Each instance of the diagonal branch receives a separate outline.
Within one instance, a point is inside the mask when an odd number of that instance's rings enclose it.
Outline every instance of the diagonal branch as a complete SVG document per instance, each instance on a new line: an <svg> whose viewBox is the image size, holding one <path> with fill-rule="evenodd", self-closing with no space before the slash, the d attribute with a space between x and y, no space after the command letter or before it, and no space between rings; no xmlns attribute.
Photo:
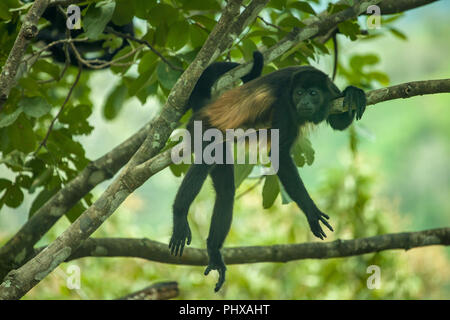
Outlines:
<svg viewBox="0 0 450 320"><path fill-rule="evenodd" d="M229 31L233 21L238 15L242 0L229 0L219 20L200 51L192 63L179 79L172 89L162 113L156 122L155 127L150 129L146 139L135 155L131 158L121 175L116 178L96 202L92 205L64 232L43 251L20 268L9 273L0 287L0 298L7 299L17 299L21 297L43 279L61 263L108 218L137 186L130 180L127 174L134 165L144 161L155 152L159 151L168 137L160 137L164 134L159 132L161 125L169 125L166 116L180 113L192 90L196 81L206 66L220 54L216 49L216 42L220 41Z"/></svg>
<svg viewBox="0 0 450 320"><path fill-rule="evenodd" d="M97 185L102 182L113 177L130 159L132 155L136 152L145 139L147 131L154 125L152 120L132 136L103 156L92 162L62 189L58 192L44 204L0 250L0 279L3 279L6 274L12 269L20 267L27 259L32 251L34 245L56 222L62 216ZM230 32L237 35L241 33L244 28L253 21L252 17L256 16L269 0L253 0L231 26ZM229 44L229 38L225 41L221 41L219 45L219 50L224 51Z"/></svg>
<svg viewBox="0 0 450 320"><path fill-rule="evenodd" d="M8 98L10 91L15 84L15 78L21 61L26 51L26 49L29 43L38 33L38 20L46 9L50 1L51 0L36 0L27 14L21 27L18 35L16 39L0 75L0 112Z"/></svg>
<svg viewBox="0 0 450 320"><path fill-rule="evenodd" d="M154 122L150 121L133 135L106 154L91 163L63 188L59 191L36 212L22 227L0 250L0 279L4 278L7 272L22 265L32 251L33 246L54 224L65 213L97 185L113 176L123 167L137 150L144 140L149 129L153 126ZM267 0L254 0L247 7L230 29L230 33L238 35L248 24L252 22L267 2ZM413 2L418 6L433 2L429 0L413 0L407 1L385 0L380 3L382 7L388 5L398 11L404 11L412 8L409 2ZM232 72L227 75L229 81L233 82L237 80L251 68L251 64L245 64L239 72ZM59 1L54 1L49 5L66 5L81 2L76 0L63 0ZM273 47L273 51L277 51L280 55L290 49L286 44L282 47L278 44ZM228 39L219 43L219 49L223 52L229 45ZM315 19L309 19L305 21L307 25L315 21ZM168 166L170 158L164 158ZM322 12L319 16L325 16L327 12ZM218 85L218 89L224 88ZM291 42L292 46L297 43ZM339 108L338 103L335 108Z"/></svg>

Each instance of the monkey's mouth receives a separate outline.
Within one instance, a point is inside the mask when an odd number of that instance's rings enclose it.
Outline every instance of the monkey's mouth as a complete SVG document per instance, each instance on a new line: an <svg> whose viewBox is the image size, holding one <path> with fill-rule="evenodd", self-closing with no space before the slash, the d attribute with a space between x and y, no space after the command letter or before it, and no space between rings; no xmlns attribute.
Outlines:
<svg viewBox="0 0 450 320"><path fill-rule="evenodd" d="M301 117L309 117L313 115L314 113L314 108L304 107L302 107L298 109L298 115Z"/></svg>

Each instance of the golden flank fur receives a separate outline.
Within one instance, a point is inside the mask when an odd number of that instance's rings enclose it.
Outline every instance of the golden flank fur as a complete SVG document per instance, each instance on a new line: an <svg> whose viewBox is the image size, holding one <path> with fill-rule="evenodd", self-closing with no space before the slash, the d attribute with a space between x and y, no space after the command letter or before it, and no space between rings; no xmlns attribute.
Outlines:
<svg viewBox="0 0 450 320"><path fill-rule="evenodd" d="M269 86L264 86L260 87L255 91L250 91L245 85L225 92L216 100L199 111L198 118L207 121L209 125L223 131L227 129L246 128L252 127L260 123L268 122L270 119L271 107L275 99L274 95Z"/></svg>

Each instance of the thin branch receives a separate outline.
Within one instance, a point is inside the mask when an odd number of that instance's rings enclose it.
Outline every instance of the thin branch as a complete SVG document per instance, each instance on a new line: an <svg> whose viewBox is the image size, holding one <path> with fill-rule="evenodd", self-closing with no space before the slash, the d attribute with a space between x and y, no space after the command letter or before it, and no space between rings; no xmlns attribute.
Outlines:
<svg viewBox="0 0 450 320"><path fill-rule="evenodd" d="M408 250L416 248L434 245L450 246L450 227L413 232L394 233L349 240L338 240L327 242L311 242L296 244L288 244L265 246L235 247L221 249L226 264L241 264L265 262L284 262L307 259L325 259L354 256L387 250L400 249ZM176 257L170 254L167 244L147 239L121 238L88 238L65 262L87 257L128 257L139 258L164 263L186 265L205 265L209 262L206 250L188 247L184 249L182 257ZM45 247L36 249L35 254L41 252Z"/></svg>
<svg viewBox="0 0 450 320"><path fill-rule="evenodd" d="M132 64L132 62L130 63L119 63L119 61L126 59L131 56L132 56L142 49L144 48L144 46L140 46L121 56L114 60L110 61L103 60L97 59L87 60L82 57L78 50L73 43L74 42L70 42L70 45L74 53L77 60L82 64L92 69L101 69L105 68L109 66L128 66Z"/></svg>
<svg viewBox="0 0 450 320"><path fill-rule="evenodd" d="M53 119L51 123L43 140L42 140L34 154L35 155L38 153L42 146L46 146L46 143L52 130L55 123L58 118L63 111L71 96L75 87L79 81L82 71L82 67L80 63L79 66L78 72L76 78L69 91L64 101L55 117Z"/></svg>
<svg viewBox="0 0 450 320"><path fill-rule="evenodd" d="M76 39L69 38L67 39L62 39L54 41L50 43L41 49L35 52L30 56L26 58L27 61L35 57L39 57L42 53L46 51L52 47L59 44L65 44L75 42L86 42L90 39L86 38L82 38Z"/></svg>
<svg viewBox="0 0 450 320"><path fill-rule="evenodd" d="M249 187L244 191L235 197L235 200L237 200L239 199L253 190L259 185L261 184L263 180L263 176L262 176L258 178L258 179L254 184Z"/></svg>
<svg viewBox="0 0 450 320"><path fill-rule="evenodd" d="M180 71L184 71L184 69L180 67L174 65L169 61L158 51L150 44L147 40L139 39L129 34L124 34L126 33L119 32L110 27L107 27L106 30L108 32L118 36L124 39L128 39L144 45L148 47L151 51L161 58L161 60L174 70Z"/></svg>

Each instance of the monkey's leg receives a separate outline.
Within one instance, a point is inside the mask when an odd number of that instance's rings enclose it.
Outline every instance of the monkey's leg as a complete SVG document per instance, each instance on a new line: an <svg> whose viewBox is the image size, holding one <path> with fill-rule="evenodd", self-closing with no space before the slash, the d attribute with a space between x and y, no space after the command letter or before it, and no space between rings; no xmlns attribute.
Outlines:
<svg viewBox="0 0 450 320"><path fill-rule="evenodd" d="M211 170L210 175L212 179L216 193L216 197L207 244L207 249L209 258L209 262L204 274L208 275L211 270L217 270L219 273L219 279L215 287L215 292L219 291L225 280L226 267L221 254L220 250L229 231L231 224L232 218L234 197L235 193L234 176L234 171L233 164L218 164Z"/></svg>
<svg viewBox="0 0 450 320"><path fill-rule="evenodd" d="M173 233L169 244L169 248L172 254L181 256L186 242L189 245L191 241L191 233L187 219L188 211L190 206L195 198L198 194L207 176L210 165L204 164L192 164L185 176L177 193L173 206Z"/></svg>

